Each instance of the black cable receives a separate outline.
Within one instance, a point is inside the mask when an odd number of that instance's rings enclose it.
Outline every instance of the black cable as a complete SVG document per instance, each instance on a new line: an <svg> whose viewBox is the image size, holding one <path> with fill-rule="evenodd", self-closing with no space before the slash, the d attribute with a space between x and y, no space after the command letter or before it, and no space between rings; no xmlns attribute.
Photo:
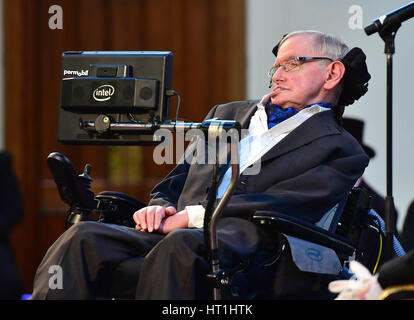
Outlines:
<svg viewBox="0 0 414 320"><path fill-rule="evenodd" d="M180 97L179 93L172 89L166 91L166 95L170 97L173 96L177 96L177 107L175 121L176 122L178 121L178 117L181 105L181 95Z"/></svg>

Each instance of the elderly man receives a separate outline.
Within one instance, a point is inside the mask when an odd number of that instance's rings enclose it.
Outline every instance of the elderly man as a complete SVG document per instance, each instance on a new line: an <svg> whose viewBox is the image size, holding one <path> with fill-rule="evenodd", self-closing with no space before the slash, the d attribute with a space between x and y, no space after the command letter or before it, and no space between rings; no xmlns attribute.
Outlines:
<svg viewBox="0 0 414 320"><path fill-rule="evenodd" d="M272 270L282 263L279 246L276 239L247 218L256 210L272 210L314 223L346 196L367 165L369 160L359 144L340 124L344 107L365 94L369 76L365 63L365 56L359 48L350 49L335 37L315 31L300 31L286 35L273 50L276 59L269 73L273 86L271 92L260 100L236 102L215 106L206 117L237 120L250 136L240 142L241 167L240 178L232 196L222 212L217 228L220 263L228 271L243 263L246 276L244 280L253 290L240 296L244 298L251 297L251 292L260 296L260 289L271 281ZM210 299L212 290L205 280L209 268L205 255L203 228L203 217L208 198L213 169L211 165L183 163L179 165L153 189L148 206L134 213L135 229L93 222L83 222L76 224L63 234L50 248L38 269L34 285L33 299L90 298L110 294L111 273L120 262L131 257L143 257L138 284L131 282L130 287L137 299ZM48 269L52 264L61 266L64 274L62 289L50 289ZM228 172L223 172L217 197L221 197L222 191L228 183ZM260 162L260 170L256 175L248 174L246 168Z"/></svg>

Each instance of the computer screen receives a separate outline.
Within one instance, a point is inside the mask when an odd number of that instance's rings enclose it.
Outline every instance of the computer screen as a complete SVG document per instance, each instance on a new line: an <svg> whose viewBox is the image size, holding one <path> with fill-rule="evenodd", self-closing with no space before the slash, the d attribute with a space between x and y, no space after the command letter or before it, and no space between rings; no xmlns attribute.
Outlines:
<svg viewBox="0 0 414 320"><path fill-rule="evenodd" d="M169 51L69 51L62 54L62 74L58 126L58 141L64 144L140 145L154 145L160 142L153 134L152 128L154 124L162 124L169 119L169 102L170 98L167 92L171 89L173 54Z"/></svg>

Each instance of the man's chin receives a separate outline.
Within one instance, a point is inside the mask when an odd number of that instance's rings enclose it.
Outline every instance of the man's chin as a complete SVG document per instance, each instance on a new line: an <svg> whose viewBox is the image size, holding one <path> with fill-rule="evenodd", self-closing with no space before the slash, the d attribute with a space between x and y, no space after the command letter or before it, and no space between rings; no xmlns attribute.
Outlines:
<svg viewBox="0 0 414 320"><path fill-rule="evenodd" d="M283 109L294 108L294 109L299 111L303 109L303 107L296 105L298 104L286 103L279 101L281 100L275 99L271 99L271 103L278 106Z"/></svg>
<svg viewBox="0 0 414 320"><path fill-rule="evenodd" d="M277 99L277 97L271 97L270 100L272 104L279 105L279 107L281 102L280 99Z"/></svg>
<svg viewBox="0 0 414 320"><path fill-rule="evenodd" d="M272 104L277 105L283 109L286 109L290 107L290 104L289 104L285 102L280 99L276 99L278 98L276 97L270 99Z"/></svg>

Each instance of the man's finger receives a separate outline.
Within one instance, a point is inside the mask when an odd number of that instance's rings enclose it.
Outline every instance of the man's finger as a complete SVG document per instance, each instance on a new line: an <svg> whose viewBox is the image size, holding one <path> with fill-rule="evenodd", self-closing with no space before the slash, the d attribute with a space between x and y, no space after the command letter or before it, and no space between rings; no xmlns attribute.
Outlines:
<svg viewBox="0 0 414 320"><path fill-rule="evenodd" d="M141 228L140 215L144 212L146 211L147 207L143 208L141 208L141 209L135 212L134 211L133 218L133 219L136 224L136 225L135 229L140 230Z"/></svg>
<svg viewBox="0 0 414 320"><path fill-rule="evenodd" d="M139 214L139 222L141 226L141 229L146 230L147 228L147 216L155 209L152 207L147 207L146 210L141 211Z"/></svg>
<svg viewBox="0 0 414 320"><path fill-rule="evenodd" d="M153 224L154 230L158 230L161 222L164 217L165 217L166 209L162 207L158 207L160 208L157 208L154 218L154 222Z"/></svg>
<svg viewBox="0 0 414 320"><path fill-rule="evenodd" d="M175 212L177 212L175 207L171 206L170 206L165 209L165 213L168 215L173 215L177 213Z"/></svg>
<svg viewBox="0 0 414 320"><path fill-rule="evenodd" d="M133 218L134 222L138 224L139 222L138 216L140 212L140 211L145 210L147 209L145 208L141 208L143 209L138 210L133 213Z"/></svg>
<svg viewBox="0 0 414 320"><path fill-rule="evenodd" d="M153 231L154 223L154 217L158 212L160 208L158 207L151 207L151 210L147 210L146 215L146 227L149 233Z"/></svg>

